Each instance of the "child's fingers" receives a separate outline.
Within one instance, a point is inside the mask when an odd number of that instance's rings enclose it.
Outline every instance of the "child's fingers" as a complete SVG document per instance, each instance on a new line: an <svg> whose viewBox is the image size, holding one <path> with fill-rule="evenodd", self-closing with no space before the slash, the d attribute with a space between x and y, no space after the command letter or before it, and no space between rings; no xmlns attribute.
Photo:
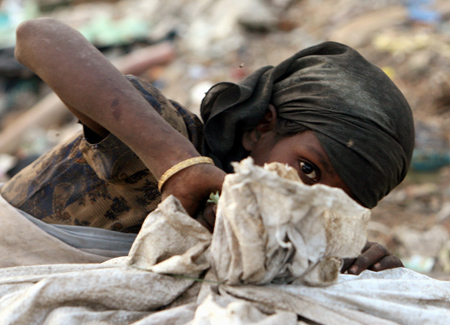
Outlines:
<svg viewBox="0 0 450 325"><path fill-rule="evenodd" d="M198 214L196 219L212 233L213 232L216 214L217 209L217 205L214 203L207 202L202 212Z"/></svg>
<svg viewBox="0 0 450 325"><path fill-rule="evenodd" d="M372 242L367 241L361 252L363 253L364 252L372 246L373 245L378 243Z"/></svg>
<svg viewBox="0 0 450 325"><path fill-rule="evenodd" d="M354 258L345 258L344 260L343 258L343 263L340 271L341 273L345 273L352 264L353 266L353 264L356 259Z"/></svg>
<svg viewBox="0 0 450 325"><path fill-rule="evenodd" d="M388 255L390 256L386 256L376 263L372 265L369 269L375 271L380 271L404 266L402 262L398 257L393 255Z"/></svg>
<svg viewBox="0 0 450 325"><path fill-rule="evenodd" d="M347 273L357 275L363 271L371 267L378 262L380 262L384 257L393 255L383 246L377 243L367 243L371 245L361 253L356 259L353 264L349 268ZM365 249L368 246L366 245Z"/></svg>

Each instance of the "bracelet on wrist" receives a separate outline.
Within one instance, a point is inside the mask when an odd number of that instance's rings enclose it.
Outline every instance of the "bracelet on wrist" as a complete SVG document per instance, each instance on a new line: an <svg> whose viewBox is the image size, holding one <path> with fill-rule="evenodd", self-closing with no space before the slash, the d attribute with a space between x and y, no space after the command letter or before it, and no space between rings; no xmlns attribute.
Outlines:
<svg viewBox="0 0 450 325"><path fill-rule="evenodd" d="M158 182L158 189L161 193L164 185L167 180L180 171L191 166L199 164L210 164L214 165L214 163L212 159L208 157L195 157L187 159L178 163L170 168L165 172L163 174L160 178Z"/></svg>

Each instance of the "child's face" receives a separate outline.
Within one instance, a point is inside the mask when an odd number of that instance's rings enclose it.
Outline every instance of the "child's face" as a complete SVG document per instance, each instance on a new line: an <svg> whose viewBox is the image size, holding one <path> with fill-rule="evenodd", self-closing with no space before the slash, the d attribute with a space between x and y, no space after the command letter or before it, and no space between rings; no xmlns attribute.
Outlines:
<svg viewBox="0 0 450 325"><path fill-rule="evenodd" d="M274 131L269 131L262 134L260 138L251 151L250 155L254 160L256 164L261 166L265 163L276 162L285 163L297 170L302 181L307 185L322 184L343 189L349 196L353 197L351 191L334 170L328 157L314 133L311 131L300 133L293 136L278 138Z"/></svg>

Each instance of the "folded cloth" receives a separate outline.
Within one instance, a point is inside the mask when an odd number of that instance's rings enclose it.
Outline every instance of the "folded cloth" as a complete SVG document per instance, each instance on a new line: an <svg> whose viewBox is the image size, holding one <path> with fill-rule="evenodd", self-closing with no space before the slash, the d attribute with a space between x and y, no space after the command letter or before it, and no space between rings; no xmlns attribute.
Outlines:
<svg viewBox="0 0 450 325"><path fill-rule="evenodd" d="M326 285L336 281L341 264L341 258L358 256L366 242L366 228L371 212L353 201L343 190L322 185L307 186L302 183L296 170L286 165L275 163L267 165L264 169L254 165L250 157L234 165L236 173L226 177L218 207L215 229L211 247L213 269L218 281L230 284L262 284L274 282L281 283L296 281L319 285Z"/></svg>
<svg viewBox="0 0 450 325"><path fill-rule="evenodd" d="M359 206L339 190L321 186L308 187L298 182L281 178L272 171L255 166L248 160L237 167L237 174L227 176L219 203L216 229L212 235L195 220L187 214L177 199L171 196L162 202L157 209L148 216L127 257L114 259L100 264L66 264L25 266L0 269L0 318L3 324L66 324L70 323L135 324L284 324L315 323L373 324L414 323L448 324L450 320L450 282L439 281L403 268L378 272L366 271L357 276L335 274L336 268L327 269L326 265L335 265L333 259L342 256L352 256L361 248L365 235L366 209Z"/></svg>
<svg viewBox="0 0 450 325"><path fill-rule="evenodd" d="M60 226L47 224L10 205L4 198L0 196L0 223L2 223L0 241L0 267L46 264L77 263L100 263L114 257L127 255L135 236L134 234L127 234L101 229L72 226Z"/></svg>
<svg viewBox="0 0 450 325"><path fill-rule="evenodd" d="M137 234L131 233L124 233L101 228L68 225L48 224L38 219L19 209L16 210L38 227L54 237L75 248L88 252L109 257L127 256L131 246L136 238Z"/></svg>

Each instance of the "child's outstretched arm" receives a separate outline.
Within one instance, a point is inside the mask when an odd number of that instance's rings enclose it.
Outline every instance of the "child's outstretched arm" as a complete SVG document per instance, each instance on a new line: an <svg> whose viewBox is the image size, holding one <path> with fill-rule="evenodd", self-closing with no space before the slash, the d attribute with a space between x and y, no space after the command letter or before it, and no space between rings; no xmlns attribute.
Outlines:
<svg viewBox="0 0 450 325"><path fill-rule="evenodd" d="M28 67L50 86L61 99L84 124L103 137L110 132L127 144L142 160L157 179L169 168L186 159L200 155L191 143L169 125L128 81L106 58L78 32L61 22L48 18L41 18L22 23L17 30L16 59ZM212 165L200 164L185 169L177 173L166 182L163 188L163 197L173 194L178 198L189 213L193 215L202 201L212 192L220 191L225 173Z"/></svg>

